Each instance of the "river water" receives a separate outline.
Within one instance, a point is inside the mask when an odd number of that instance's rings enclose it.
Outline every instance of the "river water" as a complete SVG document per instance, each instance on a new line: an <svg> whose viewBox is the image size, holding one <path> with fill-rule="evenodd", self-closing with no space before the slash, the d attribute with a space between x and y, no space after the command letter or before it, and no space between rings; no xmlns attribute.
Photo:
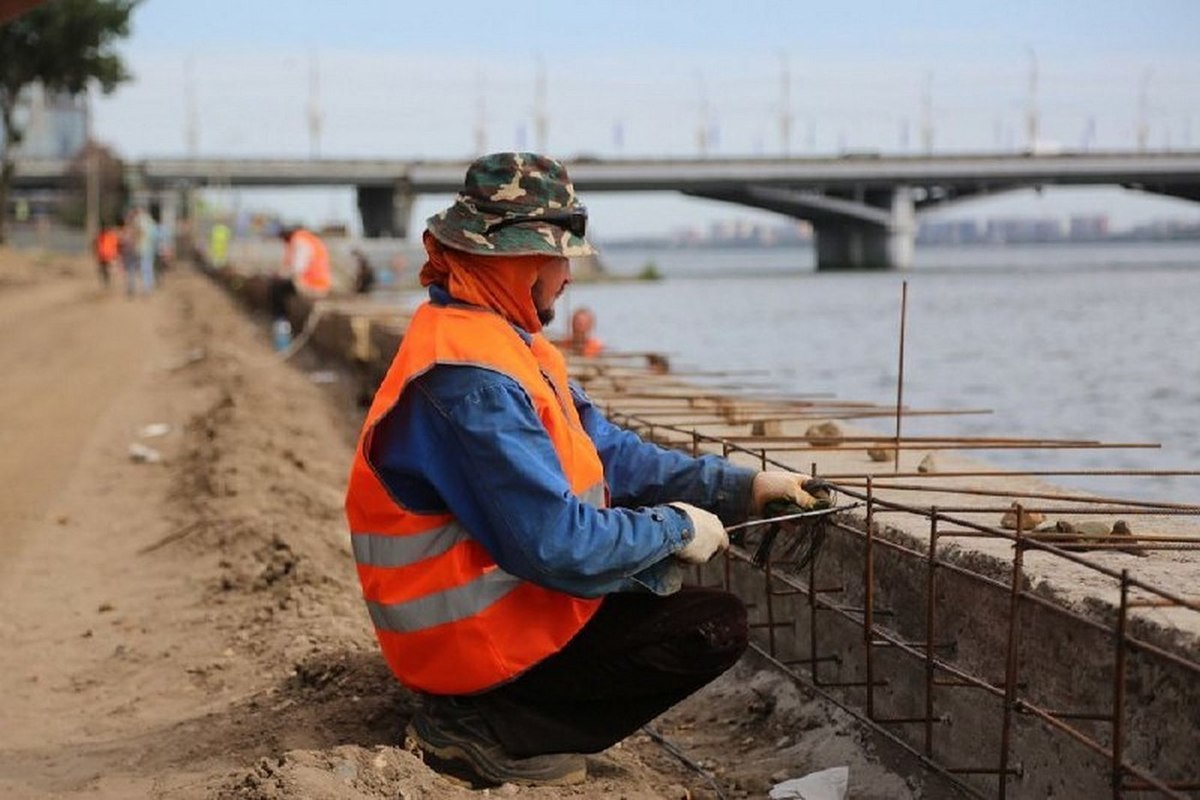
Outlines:
<svg viewBox="0 0 1200 800"><path fill-rule="evenodd" d="M816 273L811 249L723 250L611 250L603 255L610 272L633 276L651 259L664 277L661 281L574 284L565 304L592 306L598 317L597 333L612 349L666 351L678 369L756 371L747 379L792 393L831 393L842 399L895 405L901 284L908 281L904 401L912 409L992 409L989 415L916 417L904 420L905 434L1074 438L1161 443L1162 449L975 451L970 454L1001 467L1036 469L1200 469L1200 243L1017 246L919 249L915 267L904 273ZM1108 494L1200 504L1200 477L1072 477L1053 481ZM880 432L894 431L894 421L875 423Z"/></svg>

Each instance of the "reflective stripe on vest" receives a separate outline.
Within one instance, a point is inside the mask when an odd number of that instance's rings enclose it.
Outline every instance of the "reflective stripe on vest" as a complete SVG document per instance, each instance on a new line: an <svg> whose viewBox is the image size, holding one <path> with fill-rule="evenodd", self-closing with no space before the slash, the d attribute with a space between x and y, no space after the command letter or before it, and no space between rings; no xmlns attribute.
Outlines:
<svg viewBox="0 0 1200 800"><path fill-rule="evenodd" d="M481 612L522 584L520 579L497 568L464 585L405 602L386 605L367 600L368 610L376 629L402 633L411 633L435 626L468 618Z"/></svg>
<svg viewBox="0 0 1200 800"><path fill-rule="evenodd" d="M366 533L353 533L352 546L357 564L387 568L405 566L447 552L456 544L470 537L456 521L424 532L400 536L394 535Z"/></svg>
<svg viewBox="0 0 1200 800"><path fill-rule="evenodd" d="M352 548L356 562L361 565L374 567L391 568L407 566L448 551L455 545L471 537L456 521L424 532L400 536L386 534L352 533ZM578 496L583 503L602 507L605 503L605 490L603 484L596 484Z"/></svg>

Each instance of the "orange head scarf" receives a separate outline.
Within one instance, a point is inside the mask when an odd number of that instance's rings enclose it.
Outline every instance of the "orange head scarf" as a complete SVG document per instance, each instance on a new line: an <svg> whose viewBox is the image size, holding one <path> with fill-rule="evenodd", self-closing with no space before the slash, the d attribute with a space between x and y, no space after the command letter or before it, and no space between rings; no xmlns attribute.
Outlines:
<svg viewBox="0 0 1200 800"><path fill-rule="evenodd" d="M437 285L449 292L456 300L492 310L530 333L540 332L542 328L532 296L531 290L537 278L537 259L528 256L476 255L446 247L427 230L422 238L428 257L419 274L422 286Z"/></svg>

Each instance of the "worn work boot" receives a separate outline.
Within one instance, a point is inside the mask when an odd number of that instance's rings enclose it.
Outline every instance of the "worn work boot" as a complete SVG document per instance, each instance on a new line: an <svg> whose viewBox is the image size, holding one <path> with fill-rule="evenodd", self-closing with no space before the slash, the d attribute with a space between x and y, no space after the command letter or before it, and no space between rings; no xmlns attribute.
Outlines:
<svg viewBox="0 0 1200 800"><path fill-rule="evenodd" d="M449 698L427 697L425 707L412 718L405 733L420 746L428 764L441 772L468 780L478 788L506 783L530 785L557 785L582 783L586 778L586 762L581 754L551 754L515 759L505 751L480 714L467 704Z"/></svg>

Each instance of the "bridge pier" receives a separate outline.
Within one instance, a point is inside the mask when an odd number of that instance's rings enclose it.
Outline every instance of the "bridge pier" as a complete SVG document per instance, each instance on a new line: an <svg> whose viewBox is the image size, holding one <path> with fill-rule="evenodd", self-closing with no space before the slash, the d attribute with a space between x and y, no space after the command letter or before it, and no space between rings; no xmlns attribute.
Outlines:
<svg viewBox="0 0 1200 800"><path fill-rule="evenodd" d="M841 194L815 190L756 185L731 190L687 192L692 195L761 208L811 222L816 235L817 267L818 271L907 269L912 264L915 245L916 223L915 201L911 186L901 184L893 187L875 188L857 187Z"/></svg>
<svg viewBox="0 0 1200 800"><path fill-rule="evenodd" d="M369 238L407 238L415 196L408 185L402 181L392 186L367 186L361 185L356 187L357 201L364 237Z"/></svg>
<svg viewBox="0 0 1200 800"><path fill-rule="evenodd" d="M915 207L911 191L908 187L899 186L885 199L890 207L884 214L865 216L821 216L813 220L816 243L817 267L818 271L847 270L902 270L910 268L914 258L916 228Z"/></svg>

